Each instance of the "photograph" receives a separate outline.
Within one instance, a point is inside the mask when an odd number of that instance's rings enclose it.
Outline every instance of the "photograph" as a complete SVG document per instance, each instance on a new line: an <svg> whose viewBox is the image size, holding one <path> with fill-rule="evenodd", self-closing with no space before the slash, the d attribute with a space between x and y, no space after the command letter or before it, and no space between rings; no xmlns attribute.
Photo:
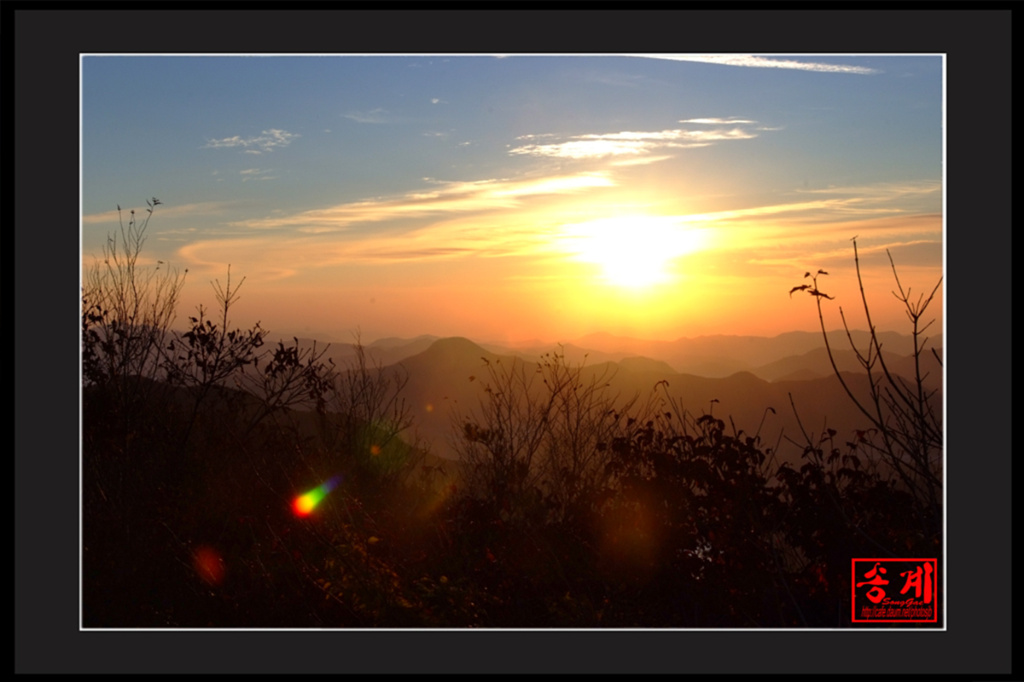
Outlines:
<svg viewBox="0 0 1024 682"><path fill-rule="evenodd" d="M146 53L113 51L80 53L80 629L84 630L938 630L946 629L946 56L942 53L803 52L762 54L665 52Z"/></svg>

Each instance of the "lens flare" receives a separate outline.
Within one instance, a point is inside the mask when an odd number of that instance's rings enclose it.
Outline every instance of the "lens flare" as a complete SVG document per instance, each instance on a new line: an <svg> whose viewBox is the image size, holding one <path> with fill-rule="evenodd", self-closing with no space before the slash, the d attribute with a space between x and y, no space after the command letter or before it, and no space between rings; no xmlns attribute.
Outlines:
<svg viewBox="0 0 1024 682"><path fill-rule="evenodd" d="M201 579L211 586L219 585L223 580L225 569L224 561L219 552L210 546L202 545L197 548L193 555L194 568Z"/></svg>
<svg viewBox="0 0 1024 682"><path fill-rule="evenodd" d="M292 506L296 515L302 517L308 516L317 506L337 485L341 481L341 476L335 476L319 486L308 492L295 498Z"/></svg>

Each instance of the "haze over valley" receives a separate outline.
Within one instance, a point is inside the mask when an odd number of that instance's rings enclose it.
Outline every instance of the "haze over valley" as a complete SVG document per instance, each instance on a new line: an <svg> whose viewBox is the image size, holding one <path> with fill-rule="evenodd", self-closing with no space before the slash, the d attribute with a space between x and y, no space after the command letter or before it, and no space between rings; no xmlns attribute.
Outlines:
<svg viewBox="0 0 1024 682"><path fill-rule="evenodd" d="M794 332L773 337L701 337L664 343L596 334L565 344L532 344L516 349L457 337L443 338L427 335L406 339L391 337L364 344L367 361L384 372L409 378L401 394L411 410L415 422L409 436L418 435L433 454L447 459L456 457L450 441L459 435L455 417L468 418L472 412L478 412L488 383L487 362L522 363L533 369L553 354L559 354L568 365L583 367L587 381L600 379L623 401L634 396L668 398L694 416L710 412L751 435L759 432L762 440L790 456L806 445L797 416L808 434L822 435L828 428L836 429L839 444L851 439L856 431L871 427L836 378L820 333ZM912 337L895 333L879 333L885 367L910 383L916 375ZM859 397L867 397L867 374L842 330L828 335L838 370L848 375L850 386ZM943 370L932 349L942 358L941 335L928 339L927 351L920 356L925 387L941 395ZM332 359L341 371L354 362L355 344L329 344L323 360ZM868 333L855 331L850 336L866 358ZM300 347L312 348L312 339L298 339ZM881 364L874 365L876 377L881 373Z"/></svg>

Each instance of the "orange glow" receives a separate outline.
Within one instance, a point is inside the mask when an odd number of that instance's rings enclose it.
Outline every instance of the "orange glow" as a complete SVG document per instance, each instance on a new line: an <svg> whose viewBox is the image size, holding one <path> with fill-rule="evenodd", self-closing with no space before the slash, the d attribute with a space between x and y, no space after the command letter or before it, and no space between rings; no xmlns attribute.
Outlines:
<svg viewBox="0 0 1024 682"><path fill-rule="evenodd" d="M634 579L648 577L657 565L657 557L661 539L658 533L660 522L655 513L657 504L639 497L630 500L619 508L615 516L606 522L600 544L603 566L606 571L627 575Z"/></svg>
<svg viewBox="0 0 1024 682"><path fill-rule="evenodd" d="M194 568L201 579L208 584L214 586L219 585L223 580L225 569L223 558L215 549L205 545L197 548L193 556Z"/></svg>
<svg viewBox="0 0 1024 682"><path fill-rule="evenodd" d="M231 310L235 325L245 328L259 320L271 332L348 344L357 325L365 341L391 336L410 338L425 334L517 343L537 339L547 343L572 340L597 331L658 341L712 334L771 336L793 330L815 331L818 321L812 300L787 294L807 270L823 267L830 272L828 293L836 297L835 306L826 306L830 324L840 324L834 309L841 302L849 312L860 303L849 240L819 236L836 229L773 214L774 207L728 212L686 213L687 206L671 205L672 215L657 215L658 204L623 198L615 203L568 201L548 209L544 203L524 214L490 218L486 234L468 218L442 219L400 241L387 236L352 244L339 238L337 243L245 240L233 245L247 256L237 267L248 276L239 304ZM890 292L894 282L882 240L873 249L864 244L859 253L867 290L882 293L871 300L875 324L882 329L902 329L906 316ZM871 231L888 241L907 235L920 242L941 228L941 216L843 222L843 235ZM941 276L941 266L908 264L897 254L901 277L916 293ZM189 281L182 295L181 309L191 309L208 299L209 281L205 273ZM287 279L263 279L262 269L287 258L309 264ZM413 257L417 248L428 254L433 241L445 248L465 248L472 252L458 257ZM203 243L204 259L218 262L238 255L219 243ZM408 260L388 260L401 249L411 252ZM223 271L211 269L208 277L223 276ZM792 209L807 209L804 204L784 205ZM939 301L933 305L941 324ZM506 235L506 244L493 235Z"/></svg>

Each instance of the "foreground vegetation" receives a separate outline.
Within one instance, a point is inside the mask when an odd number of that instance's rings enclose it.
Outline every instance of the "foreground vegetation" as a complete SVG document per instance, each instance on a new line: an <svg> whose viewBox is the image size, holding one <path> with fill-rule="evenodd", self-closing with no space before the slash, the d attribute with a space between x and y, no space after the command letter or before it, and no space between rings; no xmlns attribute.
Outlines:
<svg viewBox="0 0 1024 682"><path fill-rule="evenodd" d="M876 426L866 433L804 433L800 466L778 461L774 447L709 412L693 416L674 403L665 386L628 400L613 394L612 377L590 378L555 352L538 364L494 362L483 368L479 407L452 417L460 463L433 459L422 444L407 441L413 423L401 398L403 374L370 364L358 343L355 359L342 368L322 361L324 350L267 342L265 329L233 330L229 315L242 283L215 283L216 311L197 310L184 333L171 329L184 276L162 264L146 266L140 256L155 198L145 219L131 218L108 242L104 260L88 273L83 288L83 623L85 627L712 627L849 627L850 558L942 556L941 426L921 382L906 384L879 368L877 347L863 352L865 367L877 380L862 407ZM296 512L295 498L329 481L331 489L307 516ZM928 301L910 302L916 334ZM821 303L818 275L806 290Z"/></svg>

